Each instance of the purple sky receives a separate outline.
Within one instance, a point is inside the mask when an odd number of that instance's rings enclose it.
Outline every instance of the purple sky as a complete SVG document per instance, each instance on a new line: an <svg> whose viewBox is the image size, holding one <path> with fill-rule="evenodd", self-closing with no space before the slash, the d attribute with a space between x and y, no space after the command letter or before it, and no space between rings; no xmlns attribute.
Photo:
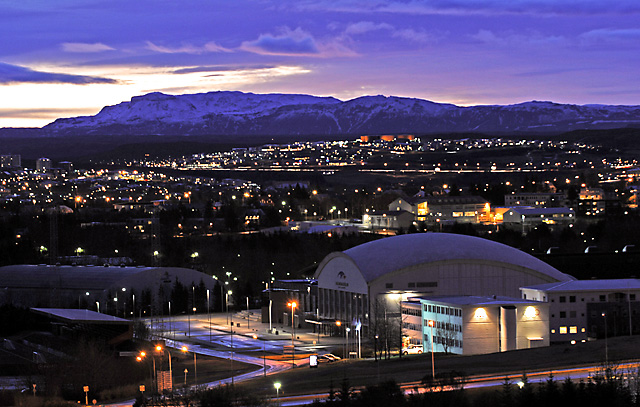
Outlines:
<svg viewBox="0 0 640 407"><path fill-rule="evenodd" d="M59 117L96 114L103 105L115 104L154 90L172 94L233 90L260 93L303 93L349 99L364 95L380 94L413 97L462 105L518 103L529 100L550 100L563 103L640 104L640 0L436 0L432 1L350 0L178 0L28 0L12 1L0 1L0 127L41 126Z"/></svg>

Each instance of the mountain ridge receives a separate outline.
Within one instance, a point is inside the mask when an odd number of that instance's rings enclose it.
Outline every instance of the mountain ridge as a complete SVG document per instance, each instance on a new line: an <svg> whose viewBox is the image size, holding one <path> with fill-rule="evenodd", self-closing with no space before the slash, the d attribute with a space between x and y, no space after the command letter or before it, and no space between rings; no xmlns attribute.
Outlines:
<svg viewBox="0 0 640 407"><path fill-rule="evenodd" d="M129 101L105 107L96 115L58 119L40 129L41 135L50 137L86 135L164 135L233 137L238 136L270 136L350 135L396 133L434 134L452 132L519 133L559 133L582 129L602 129L632 127L640 127L640 106L562 104L549 101L531 101L508 105L460 106L415 98L392 96L363 96L345 101L334 98L299 94L258 94L233 91L219 91L197 94L172 95L156 92L134 97Z"/></svg>

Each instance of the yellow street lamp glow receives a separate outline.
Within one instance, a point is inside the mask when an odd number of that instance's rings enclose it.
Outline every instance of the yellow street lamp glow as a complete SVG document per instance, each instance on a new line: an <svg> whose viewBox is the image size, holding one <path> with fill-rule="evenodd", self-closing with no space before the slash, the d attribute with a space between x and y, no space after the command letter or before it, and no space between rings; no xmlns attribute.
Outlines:
<svg viewBox="0 0 640 407"><path fill-rule="evenodd" d="M188 352L188 348L186 346L182 346L181 349L182 352Z"/></svg>
<svg viewBox="0 0 640 407"><path fill-rule="evenodd" d="M140 357L142 357L142 358L146 356L146 352L142 351L140 353Z"/></svg>
<svg viewBox="0 0 640 407"><path fill-rule="evenodd" d="M157 345L155 348L155 350L159 352L162 351L162 347L161 345Z"/></svg>
<svg viewBox="0 0 640 407"><path fill-rule="evenodd" d="M281 387L281 383L279 382L275 382L274 384L274 388L277 390L279 390Z"/></svg>

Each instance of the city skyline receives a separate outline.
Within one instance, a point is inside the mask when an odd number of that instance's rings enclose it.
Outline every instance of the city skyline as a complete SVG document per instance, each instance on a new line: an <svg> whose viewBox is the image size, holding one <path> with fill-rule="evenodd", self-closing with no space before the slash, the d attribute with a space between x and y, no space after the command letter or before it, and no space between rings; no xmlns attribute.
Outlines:
<svg viewBox="0 0 640 407"><path fill-rule="evenodd" d="M38 1L0 4L0 35L11 40L0 45L0 127L40 127L60 117L96 114L103 106L116 104L138 95L156 91L175 94L228 90L259 93L300 93L349 99L378 94L420 98L442 103L464 105L520 103L529 100L549 100L560 103L640 105L640 91L635 70L640 61L637 49L640 27L637 23L640 5L631 1L557 1L529 0L509 2L487 0L472 2L448 1L302 1L174 2L141 1L129 4L85 0L50 3Z"/></svg>

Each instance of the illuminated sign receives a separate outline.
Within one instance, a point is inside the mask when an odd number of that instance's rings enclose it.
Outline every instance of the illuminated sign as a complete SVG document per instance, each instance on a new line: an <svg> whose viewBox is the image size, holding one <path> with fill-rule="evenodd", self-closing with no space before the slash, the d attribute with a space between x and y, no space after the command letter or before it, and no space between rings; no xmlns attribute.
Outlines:
<svg viewBox="0 0 640 407"><path fill-rule="evenodd" d="M350 284L344 281L340 281L341 280L346 280L347 276L346 275L343 271L340 271L337 276L339 281L337 281L335 283L337 286L342 287L348 287L349 285Z"/></svg>

